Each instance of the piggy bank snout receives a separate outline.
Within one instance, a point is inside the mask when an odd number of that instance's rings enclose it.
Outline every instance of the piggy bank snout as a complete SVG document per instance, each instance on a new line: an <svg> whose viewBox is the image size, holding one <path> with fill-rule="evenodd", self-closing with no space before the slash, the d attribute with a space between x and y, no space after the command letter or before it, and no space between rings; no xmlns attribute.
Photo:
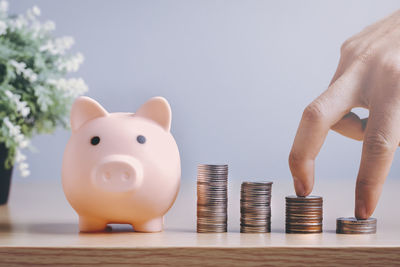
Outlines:
<svg viewBox="0 0 400 267"><path fill-rule="evenodd" d="M112 192L122 192L131 191L138 188L142 184L143 176L143 171L141 163L137 160L132 157L123 155L113 155L104 158L98 165L94 168L92 176L92 180L96 186L105 191Z"/></svg>

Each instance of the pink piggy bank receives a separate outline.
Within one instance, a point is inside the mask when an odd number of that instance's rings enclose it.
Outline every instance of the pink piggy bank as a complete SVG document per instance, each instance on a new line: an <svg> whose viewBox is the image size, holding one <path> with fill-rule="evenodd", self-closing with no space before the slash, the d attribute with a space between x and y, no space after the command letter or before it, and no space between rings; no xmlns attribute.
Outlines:
<svg viewBox="0 0 400 267"><path fill-rule="evenodd" d="M170 132L171 120L171 110L167 101L161 97L152 98L138 109L136 113L108 113L99 103L88 97L80 97L73 104L70 117L72 134L66 146L63 158L62 173L62 181L64 192L68 201L79 215L79 229L83 232L103 231L109 223L131 224L136 232L152 232L163 231L163 217L173 204L175 200L179 189L181 172L179 151L176 143Z"/></svg>

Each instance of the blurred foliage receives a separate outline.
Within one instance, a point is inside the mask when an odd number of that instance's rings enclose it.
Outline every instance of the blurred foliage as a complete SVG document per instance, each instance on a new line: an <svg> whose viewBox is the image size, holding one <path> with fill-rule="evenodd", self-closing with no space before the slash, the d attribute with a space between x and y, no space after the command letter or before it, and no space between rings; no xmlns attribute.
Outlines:
<svg viewBox="0 0 400 267"><path fill-rule="evenodd" d="M67 119L70 107L74 99L88 90L87 86L82 78L65 78L68 73L77 71L84 59L82 53L70 54L68 52L74 43L73 37L54 37L55 23L51 21L40 22L38 18L41 12L37 6L30 8L24 14L14 15L8 15L8 1L0 1L0 142L4 143L8 150L8 158L4 164L9 169L16 161L23 177L29 175L28 165L25 161L26 157L20 150L29 146L29 141L34 134L43 133L51 133L59 126L67 127L68 123Z"/></svg>

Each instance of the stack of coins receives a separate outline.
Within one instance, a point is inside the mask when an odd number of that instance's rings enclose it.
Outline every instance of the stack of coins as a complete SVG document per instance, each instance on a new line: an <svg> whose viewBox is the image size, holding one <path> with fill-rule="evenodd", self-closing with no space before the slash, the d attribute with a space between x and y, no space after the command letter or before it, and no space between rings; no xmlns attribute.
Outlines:
<svg viewBox="0 0 400 267"><path fill-rule="evenodd" d="M197 189L197 233L210 233L227 232L227 195L228 165L212 165L200 164L198 166Z"/></svg>
<svg viewBox="0 0 400 267"><path fill-rule="evenodd" d="M340 234L374 234L376 233L377 223L377 219L373 218L371 218L363 220L359 220L353 217L345 218L342 217L337 219L337 225L336 232Z"/></svg>
<svg viewBox="0 0 400 267"><path fill-rule="evenodd" d="M322 233L322 227L323 211L322 207L323 201L322 197L316 196L299 197L295 196L286 196L286 233Z"/></svg>
<svg viewBox="0 0 400 267"><path fill-rule="evenodd" d="M240 233L265 233L271 231L271 198L272 182L243 182L241 185L241 189L240 210L241 214Z"/></svg>

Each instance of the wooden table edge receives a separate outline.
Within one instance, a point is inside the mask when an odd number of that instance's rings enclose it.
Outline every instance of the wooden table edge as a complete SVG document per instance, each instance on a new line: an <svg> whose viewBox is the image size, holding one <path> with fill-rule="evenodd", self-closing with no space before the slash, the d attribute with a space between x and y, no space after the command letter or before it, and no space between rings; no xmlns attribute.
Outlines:
<svg viewBox="0 0 400 267"><path fill-rule="evenodd" d="M367 246L321 247L288 246L282 247L199 247L122 247L53 247L48 246L28 247L2 246L0 250L0 266L43 265L47 264L53 266L65 265L78 266L116 265L121 266L137 265L186 266L190 265L213 266L245 266L280 265L291 266L312 265L319 266L351 264L362 265L400 265L400 246L383 246L379 247Z"/></svg>

